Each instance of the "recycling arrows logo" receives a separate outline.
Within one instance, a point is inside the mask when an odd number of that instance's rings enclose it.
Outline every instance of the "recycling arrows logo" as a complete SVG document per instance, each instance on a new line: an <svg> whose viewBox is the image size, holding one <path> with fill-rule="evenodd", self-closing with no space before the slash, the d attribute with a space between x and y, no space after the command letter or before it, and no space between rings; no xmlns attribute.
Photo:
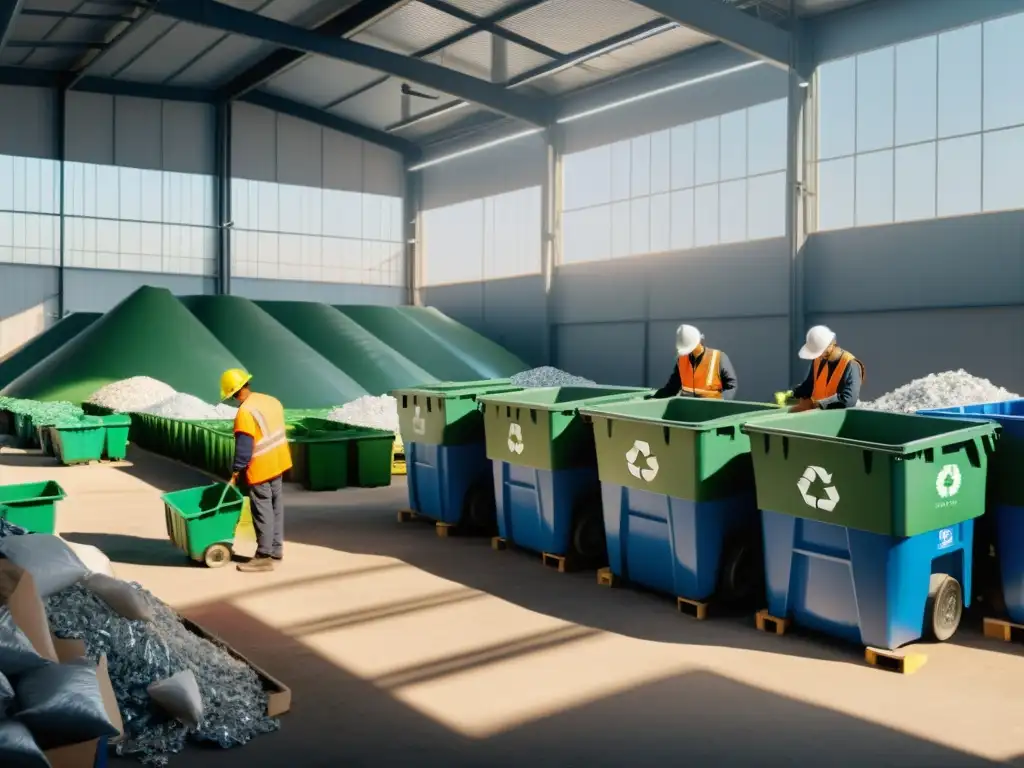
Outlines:
<svg viewBox="0 0 1024 768"><path fill-rule="evenodd" d="M508 448L511 453L518 454L522 454L524 447L521 426L517 423L511 423L509 427L508 442Z"/></svg>
<svg viewBox="0 0 1024 768"><path fill-rule="evenodd" d="M801 478L797 481L797 486L805 503L812 508L828 512L833 511L840 500L839 494L836 488L831 485L833 475L821 467L812 465L807 467ZM809 492L812 484L816 479L825 484L824 492L826 498L817 498Z"/></svg>
<svg viewBox="0 0 1024 768"><path fill-rule="evenodd" d="M414 411L414 415L412 422L413 432L418 435L422 435L425 434L425 419L422 418L421 413L421 406L416 405Z"/></svg>
<svg viewBox="0 0 1024 768"><path fill-rule="evenodd" d="M649 483L653 481L657 475L659 470L659 466L657 458L651 454L650 446L647 442L640 440L636 440L630 450L626 452L627 467L631 475L637 479L641 479ZM641 468L636 464L637 460L641 455L646 461L646 468Z"/></svg>
<svg viewBox="0 0 1024 768"><path fill-rule="evenodd" d="M962 476L959 467L953 463L942 467L937 476L936 481L936 491L940 498L949 498L955 496L958 492L962 484Z"/></svg>

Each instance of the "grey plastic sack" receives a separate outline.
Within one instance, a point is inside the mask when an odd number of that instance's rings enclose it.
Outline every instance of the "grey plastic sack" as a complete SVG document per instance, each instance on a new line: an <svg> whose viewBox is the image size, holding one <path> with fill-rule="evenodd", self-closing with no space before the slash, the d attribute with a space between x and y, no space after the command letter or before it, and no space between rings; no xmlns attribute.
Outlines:
<svg viewBox="0 0 1024 768"><path fill-rule="evenodd" d="M29 670L41 667L51 663L39 655L26 635L17 627L9 610L5 607L0 607L0 673L8 677L19 675Z"/></svg>
<svg viewBox="0 0 1024 768"><path fill-rule="evenodd" d="M50 749L103 737L113 737L119 733L107 716L95 669L88 660L83 659L65 664L52 664L25 673L16 680L15 689L20 709L15 717L26 725L42 748Z"/></svg>
<svg viewBox="0 0 1024 768"><path fill-rule="evenodd" d="M30 534L22 536L12 536L0 539L0 554L8 559L16 565L31 574L40 597L44 598L81 581L88 573L88 569L62 539L54 535L46 534Z"/></svg>
<svg viewBox="0 0 1024 768"><path fill-rule="evenodd" d="M15 720L0 720L0 765L4 768L50 768L50 764L26 727L21 723Z"/></svg>
<svg viewBox="0 0 1024 768"><path fill-rule="evenodd" d="M150 698L166 712L183 724L192 729L197 729L202 721L203 713L203 702L195 675L191 670L185 670L175 674L168 678L150 684L147 689Z"/></svg>
<svg viewBox="0 0 1024 768"><path fill-rule="evenodd" d="M6 676L0 673L0 719L6 717L13 702L15 697L13 688Z"/></svg>
<svg viewBox="0 0 1024 768"><path fill-rule="evenodd" d="M99 573L92 573L81 582L86 588L100 598L116 613L126 619L153 622L153 611L141 593L127 582Z"/></svg>

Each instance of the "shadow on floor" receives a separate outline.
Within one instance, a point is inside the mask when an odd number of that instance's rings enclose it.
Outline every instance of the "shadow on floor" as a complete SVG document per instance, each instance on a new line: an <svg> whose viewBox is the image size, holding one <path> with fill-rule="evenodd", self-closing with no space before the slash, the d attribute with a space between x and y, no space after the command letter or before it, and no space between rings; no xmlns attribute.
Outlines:
<svg viewBox="0 0 1024 768"><path fill-rule="evenodd" d="M577 638L567 636L532 642L512 641L503 649L478 650L366 680L338 666L295 639L272 628L229 603L217 602L187 610L186 615L219 635L293 688L293 710L282 718L282 729L232 754L206 749L189 749L187 760L195 768L222 768L236 763L258 768L293 764L297 754L308 768L331 768L343 763L349 766L444 766L454 768L477 766L663 766L685 761L690 766L738 765L766 767L820 764L824 755L835 768L982 768L998 764L866 720L759 689L707 671L686 671L547 714L487 737L473 738L396 699L406 689L427 681L439 681L547 650L552 642L571 643ZM526 688L493 692L531 699L530 682Z"/></svg>
<svg viewBox="0 0 1024 768"><path fill-rule="evenodd" d="M186 555L168 540L162 540L124 534L76 532L61 532L61 538L74 543L93 546L99 549L113 562L149 566L180 567L195 567Z"/></svg>
<svg viewBox="0 0 1024 768"><path fill-rule="evenodd" d="M52 467L55 469L65 469L65 467L53 457L44 455L40 452L8 451L0 450L0 466L16 467L20 468L27 467Z"/></svg>

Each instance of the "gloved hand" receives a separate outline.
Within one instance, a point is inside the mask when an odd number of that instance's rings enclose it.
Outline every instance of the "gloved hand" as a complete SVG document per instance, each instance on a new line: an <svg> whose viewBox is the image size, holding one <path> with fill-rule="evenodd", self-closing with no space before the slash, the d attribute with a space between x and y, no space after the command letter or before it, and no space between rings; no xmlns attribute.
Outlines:
<svg viewBox="0 0 1024 768"><path fill-rule="evenodd" d="M784 406L789 398L793 397L793 391L789 391L777 392L774 395L776 404L779 406Z"/></svg>
<svg viewBox="0 0 1024 768"><path fill-rule="evenodd" d="M233 473L229 481L228 480L228 485L233 486L237 485L238 473Z"/></svg>

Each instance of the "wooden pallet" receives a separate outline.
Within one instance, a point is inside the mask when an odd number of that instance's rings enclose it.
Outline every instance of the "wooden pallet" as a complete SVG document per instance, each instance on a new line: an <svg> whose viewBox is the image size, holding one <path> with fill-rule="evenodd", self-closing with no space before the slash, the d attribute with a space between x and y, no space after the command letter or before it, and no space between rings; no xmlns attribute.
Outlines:
<svg viewBox="0 0 1024 768"><path fill-rule="evenodd" d="M785 634L791 623L790 619L786 618L785 619L772 616L765 608L758 611L755 617L756 626L759 631L770 632L780 636Z"/></svg>
<svg viewBox="0 0 1024 768"><path fill-rule="evenodd" d="M1000 640L1004 642L1024 641L1024 625L1011 622L1003 619L985 618L983 621L983 632L985 637L992 639Z"/></svg>
<svg viewBox="0 0 1024 768"><path fill-rule="evenodd" d="M867 647L865 651L865 661L872 666L906 675L913 674L927 663L927 655L911 652L893 651Z"/></svg>
<svg viewBox="0 0 1024 768"><path fill-rule="evenodd" d="M620 578L614 574L608 566L597 570L597 581L598 585L613 588L619 586L621 582Z"/></svg>
<svg viewBox="0 0 1024 768"><path fill-rule="evenodd" d="M496 551L503 551L509 548L509 542L504 538L500 536L493 536L491 539L491 547Z"/></svg>
<svg viewBox="0 0 1024 768"><path fill-rule="evenodd" d="M569 566L569 562L565 556L548 553L541 553L542 564L546 566L554 568L560 573L565 573L571 570Z"/></svg>
<svg viewBox="0 0 1024 768"><path fill-rule="evenodd" d="M677 597L677 610L682 613L689 615L699 620L706 620L708 613L709 604L701 601L692 600L682 597Z"/></svg>
<svg viewBox="0 0 1024 768"><path fill-rule="evenodd" d="M457 526L439 521L435 523L435 530L438 537L445 538L457 535L458 531Z"/></svg>
<svg viewBox="0 0 1024 768"><path fill-rule="evenodd" d="M398 510L397 517L398 522L403 523L416 521L421 519L419 514L412 510L403 508Z"/></svg>

